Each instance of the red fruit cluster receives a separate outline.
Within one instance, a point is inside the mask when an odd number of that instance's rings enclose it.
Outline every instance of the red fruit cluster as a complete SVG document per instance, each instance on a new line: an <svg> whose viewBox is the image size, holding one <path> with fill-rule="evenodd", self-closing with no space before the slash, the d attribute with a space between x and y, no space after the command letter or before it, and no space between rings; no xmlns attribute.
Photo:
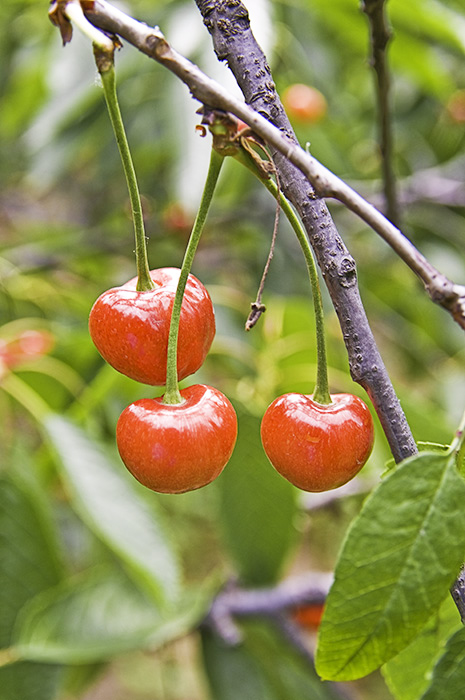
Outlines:
<svg viewBox="0 0 465 700"><path fill-rule="evenodd" d="M124 410L117 423L116 436L118 450L125 465L138 481L154 491L173 494L186 492L207 485L219 475L231 456L237 436L237 419L233 406L221 392L205 385L195 385L181 391L182 403L164 404L163 397L136 401ZM180 272L177 268L161 268L150 273L155 289L147 291L136 291L137 278L103 293L91 309L89 323L90 334L99 352L109 364L122 373L142 383L160 385L166 383L168 338L173 304ZM208 292L196 277L189 275L182 303L177 350L177 373L180 380L197 371L203 363L213 340L215 332L214 310Z"/></svg>
<svg viewBox="0 0 465 700"><path fill-rule="evenodd" d="M166 383L166 370L168 339L172 307L180 272L178 268L161 268L150 272L151 278L155 286L151 291L136 291L137 278L132 279L122 286L113 288L103 293L92 307L89 319L89 330L93 341L103 358L115 369L133 379L142 383L161 386ZM215 320L213 306L208 292L196 277L189 275L183 300L179 332L177 365L179 381L201 368L215 335Z"/></svg>
<svg viewBox="0 0 465 700"><path fill-rule="evenodd" d="M315 402L310 395L290 393L277 398L268 408L264 415L261 426L261 436L264 449L271 463L279 473L300 489L311 492L318 492L334 489L346 483L356 475L367 461L372 449L374 437L373 421L368 408L362 400L350 394L336 394L331 397L332 403L326 405Z"/></svg>
<svg viewBox="0 0 465 700"><path fill-rule="evenodd" d="M135 478L150 489L165 493L180 493L206 486L219 475L231 456L237 436L237 419L233 406L220 391L204 385L196 385L181 391L181 403L167 404L160 398L139 400L127 407L120 416L117 426L117 444L122 460ZM276 399L268 408L262 420L261 436L264 449L271 463L279 473L300 489L316 492L337 488L353 478L366 462L372 449L374 433L371 415L363 401L350 394L335 394L330 404L321 404L303 394L287 394ZM134 279L101 295L91 310L89 324L91 336L100 353L115 369L140 382L156 385L165 384L168 338L172 308L180 271L171 267L150 272L155 289L139 293ZM177 367L179 380L193 373L202 365L214 337L215 327L213 307L207 291L195 276L189 275L183 300L179 330Z"/></svg>

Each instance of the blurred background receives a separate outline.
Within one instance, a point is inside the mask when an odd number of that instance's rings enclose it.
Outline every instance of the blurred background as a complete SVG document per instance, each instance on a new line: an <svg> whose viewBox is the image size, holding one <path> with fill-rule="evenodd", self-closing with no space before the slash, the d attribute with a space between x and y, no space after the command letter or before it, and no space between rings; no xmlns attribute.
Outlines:
<svg viewBox="0 0 465 700"><path fill-rule="evenodd" d="M206 634L195 631L203 609L192 617L189 594L204 603L231 576L251 585L267 585L295 573L332 570L342 538L365 493L377 482L391 454L378 424L374 453L355 484L359 493L321 503L317 496L299 493L275 474L264 456L259 439L259 418L273 398L286 391L313 392L316 360L311 298L303 257L283 216L264 296L267 311L253 332L243 332L268 251L276 207L270 195L233 161L225 165L192 272L207 286L215 306L218 333L204 367L188 381L214 384L234 402L239 414L239 442L233 459L217 482L200 491L173 498L150 493L126 479L114 445L115 420L130 401L163 392L137 384L104 365L87 332L88 311L100 293L135 276L133 234L126 185L88 41L77 33L64 49L58 32L47 19L47 2L4 0L0 9L0 458L1 473L0 558L7 563L0 572L0 646L7 648L21 638L29 659L0 668L4 700L74 700L205 700L235 697L225 680L237 668L244 683L240 698L297 698L307 691L322 699L334 697L294 658L278 683L264 657L295 653L268 629L250 625L247 646L234 658ZM435 2L390 0L387 7L394 34L390 49L395 159L403 231L435 266L457 283L465 282L465 191L465 16L462 1ZM367 21L355 1L248 0L253 30L268 55L279 94L295 84L313 86L322 97L316 117L288 101L288 112L301 144L309 143L314 156L382 209L376 106ZM357 263L362 298L379 347L417 441L449 443L461 415L465 390L465 352L462 331L443 310L433 304L411 272L373 232L337 203L328 202L338 228ZM180 266L206 173L211 143L196 132L198 106L176 78L126 44L116 57L119 98L143 198L151 267ZM131 543L121 555L117 505L124 511L129 503L165 542L166 571L174 568L182 593L177 605L190 611L172 634L163 629L158 642L123 624L124 590L131 589L127 620L143 619L148 602L139 600L138 563L131 559ZM225 67L218 63L194 2L135 0L119 7L149 24L158 24L175 48L233 91L237 90ZM331 390L365 394L350 378L344 344L328 295L324 292ZM353 686L353 698L393 698L380 674ZM112 512L106 489L114 474L119 481ZM81 607L98 610L87 628ZM161 588L170 589L170 577L162 575ZM144 560L154 545L149 536ZM51 428L48 412L58 417Z"/></svg>

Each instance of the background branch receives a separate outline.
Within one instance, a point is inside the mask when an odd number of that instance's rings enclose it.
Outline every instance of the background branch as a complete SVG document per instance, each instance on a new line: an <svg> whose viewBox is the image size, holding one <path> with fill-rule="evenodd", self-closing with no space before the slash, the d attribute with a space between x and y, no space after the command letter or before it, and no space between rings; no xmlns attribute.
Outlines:
<svg viewBox="0 0 465 700"><path fill-rule="evenodd" d="M399 213L396 189L396 181L393 166L393 145L392 124L390 104L390 79L387 62L387 46L391 36L386 15L386 0L362 0L361 5L363 11L367 16L370 28L371 52L371 63L376 75L376 96L377 100L380 148L382 168L386 215L394 224L399 225Z"/></svg>

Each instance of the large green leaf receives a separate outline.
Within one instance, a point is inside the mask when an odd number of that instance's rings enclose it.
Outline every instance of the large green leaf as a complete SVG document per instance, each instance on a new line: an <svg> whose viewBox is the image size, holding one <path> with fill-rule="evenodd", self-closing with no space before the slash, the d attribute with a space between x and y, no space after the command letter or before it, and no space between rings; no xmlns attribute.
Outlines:
<svg viewBox="0 0 465 700"><path fill-rule="evenodd" d="M381 483L368 499L348 532L335 572L335 580L329 594L320 632L316 661L321 677L336 680L349 680L366 675L386 662L409 644L448 594L449 588L461 565L465 547L465 482L456 470L455 456L424 452L405 461Z"/></svg>
<svg viewBox="0 0 465 700"><path fill-rule="evenodd" d="M9 478L3 476L0 481L0 647L9 647L17 615L26 602L40 592L57 584L61 576L61 571L51 517L41 493L39 484L17 471ZM0 697L10 700L52 700L61 680L62 671L61 667L32 663L17 663L0 668ZM0 654L0 658L8 659L8 653Z"/></svg>
<svg viewBox="0 0 465 700"><path fill-rule="evenodd" d="M391 692L397 700L417 700L428 686L433 665L442 651L445 642L455 630L461 627L460 615L450 595L442 605L438 615L433 615L417 637L401 652L382 667L383 676Z"/></svg>
<svg viewBox="0 0 465 700"><path fill-rule="evenodd" d="M336 700L344 697L333 684L323 682L318 678L310 658L306 659L284 639L283 634L265 622L248 622L241 624L244 634L244 642L240 646L227 647L208 630L204 631L202 637L204 659L208 678L215 700L286 700L301 698L307 698L313 700Z"/></svg>
<svg viewBox="0 0 465 700"><path fill-rule="evenodd" d="M451 637L446 646L445 652L439 660L434 669L431 685L425 693L421 696L421 700L450 700L463 697L465 685L465 630L463 627Z"/></svg>
<svg viewBox="0 0 465 700"><path fill-rule="evenodd" d="M27 600L38 592L56 584L60 579L61 572L59 566L56 549L56 543L53 539L49 515L39 499L39 492L34 493L27 482L16 475L15 483L4 477L0 481L0 646L8 646L17 613Z"/></svg>
<svg viewBox="0 0 465 700"><path fill-rule="evenodd" d="M63 676L63 667L55 665L25 662L20 662L0 668L0 696L1 700L53 700L57 695Z"/></svg>
<svg viewBox="0 0 465 700"><path fill-rule="evenodd" d="M100 538L121 558L130 574L160 602L174 602L178 591L178 565L161 517L155 510L155 502L150 509L146 502L137 492L123 470L117 471L100 446L88 438L80 429L64 418L54 415L47 418L45 425L51 440L60 458L59 464L63 478L69 490L73 506L86 524Z"/></svg>
<svg viewBox="0 0 465 700"><path fill-rule="evenodd" d="M276 473L269 462L261 446L260 437L260 420L237 406L239 426L238 440L231 460L217 482L220 490L221 508L220 514L222 527L227 545L243 580L248 583L261 585L274 581L280 573L284 561L295 538L294 516L296 512L296 489L288 482Z"/></svg>
<svg viewBox="0 0 465 700"><path fill-rule="evenodd" d="M157 608L151 597L145 595L123 572L113 568L102 567L71 580L36 597L23 610L18 620L15 648L23 659L71 664L93 663L107 660L123 652L138 649L152 649L190 631L205 614L208 600L207 591L194 590L168 611Z"/></svg>

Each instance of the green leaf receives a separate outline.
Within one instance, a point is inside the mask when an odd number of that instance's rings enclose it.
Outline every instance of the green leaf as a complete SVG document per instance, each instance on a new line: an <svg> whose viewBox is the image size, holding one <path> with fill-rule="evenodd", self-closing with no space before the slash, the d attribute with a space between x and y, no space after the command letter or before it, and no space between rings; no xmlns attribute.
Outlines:
<svg viewBox="0 0 465 700"><path fill-rule="evenodd" d="M130 575L160 602L174 602L178 592L178 564L166 533L160 515L155 513L155 503L149 508L145 500L137 493L123 467L117 471L100 446L88 438L80 429L64 418L54 415L47 418L45 424L49 436L60 458L61 474L69 490L73 506L84 522L124 563Z"/></svg>
<svg viewBox="0 0 465 700"><path fill-rule="evenodd" d="M60 579L61 573L51 529L49 514L45 509L38 495L31 491L29 485L16 474L16 482L6 478L0 478L0 646L5 647L9 645L12 631L17 614L27 600L39 592L56 584Z"/></svg>
<svg viewBox="0 0 465 700"><path fill-rule="evenodd" d="M30 477L21 474L19 470L10 477L1 477L0 483L0 647L10 647L13 629L18 613L25 603L39 592L57 584L61 576L61 568L56 547L52 521L38 484ZM20 662L0 668L0 696L9 700L52 700L61 682L62 670L59 666ZM1 656L9 657L5 651Z"/></svg>
<svg viewBox="0 0 465 700"><path fill-rule="evenodd" d="M14 664L0 668L0 697L4 700L52 700L56 697L63 678L63 670L62 666L31 663L27 662L19 662Z"/></svg>
<svg viewBox="0 0 465 700"><path fill-rule="evenodd" d="M462 627L459 631L454 634L448 642L444 653L434 669L431 685L421 698L421 700L450 700L463 697L465 685L465 628Z"/></svg>
<svg viewBox="0 0 465 700"><path fill-rule="evenodd" d="M366 501L361 512L349 530L335 572L335 580L329 594L320 630L316 661L321 677L336 680L351 680L368 674L393 657L410 643L448 594L449 588L460 568L465 548L465 482L455 468L455 456L424 452L405 461L385 478Z"/></svg>
<svg viewBox="0 0 465 700"><path fill-rule="evenodd" d="M397 700L417 700L428 686L432 668L438 656L442 652L445 641L456 630L461 627L460 617L451 596L448 596L442 605L438 615L433 615L414 641L382 667L383 676L391 692Z"/></svg>
<svg viewBox="0 0 465 700"><path fill-rule="evenodd" d="M229 551L237 566L242 579L249 584L263 585L273 582L279 575L287 555L295 539L294 516L296 512L297 491L292 485L276 473L264 453L260 439L260 420L237 405L239 431L238 438L232 458L217 482L220 492L221 508L220 513L222 528Z"/></svg>
<svg viewBox="0 0 465 700"><path fill-rule="evenodd" d="M308 698L312 700L340 700L341 696L332 684L323 682L318 678L310 658L306 659L284 639L282 633L265 622L247 622L241 625L244 632L244 642L240 646L227 647L206 629L202 634L202 642L205 665L213 697L217 700L258 700L286 700L297 698Z"/></svg>
<svg viewBox="0 0 465 700"><path fill-rule="evenodd" d="M172 608L168 611L157 608L152 599L135 586L121 570L102 567L70 580L59 586L41 594L26 605L19 618L13 647L23 659L68 664L81 664L105 661L123 652L139 649L153 649L191 630L205 614L209 597L206 590L196 590L178 601L176 609Z"/></svg>
<svg viewBox="0 0 465 700"><path fill-rule="evenodd" d="M213 697L217 700L256 700L275 700L275 696L255 659L241 646L237 647L227 647L208 630L202 630L202 644L205 667Z"/></svg>

